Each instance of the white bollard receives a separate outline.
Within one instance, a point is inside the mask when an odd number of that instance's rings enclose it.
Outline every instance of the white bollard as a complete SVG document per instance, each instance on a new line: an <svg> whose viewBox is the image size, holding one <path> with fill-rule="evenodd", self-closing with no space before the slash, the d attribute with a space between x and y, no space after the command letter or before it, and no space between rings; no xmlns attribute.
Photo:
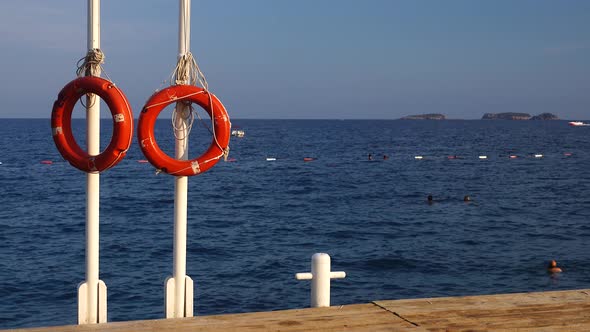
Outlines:
<svg viewBox="0 0 590 332"><path fill-rule="evenodd" d="M325 253L317 253L312 256L311 269L311 273L297 273L294 277L298 280L312 280L311 291L311 307L330 307L330 280L333 279L346 277L346 273L341 271L337 272L331 272L331 260L329 255Z"/></svg>

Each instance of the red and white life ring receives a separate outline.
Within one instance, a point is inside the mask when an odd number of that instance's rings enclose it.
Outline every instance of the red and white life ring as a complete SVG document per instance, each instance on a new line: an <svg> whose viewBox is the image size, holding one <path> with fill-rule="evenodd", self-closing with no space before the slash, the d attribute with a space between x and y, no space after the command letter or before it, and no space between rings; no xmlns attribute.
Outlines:
<svg viewBox="0 0 590 332"><path fill-rule="evenodd" d="M138 124L138 140L141 149L147 160L157 169L168 174L176 176L193 176L204 172L214 166L225 153L229 144L231 129L231 125L226 109L216 96L199 87L191 85L174 85L153 94L145 104L140 114ZM162 151L155 139L154 130L156 119L164 108L172 103L186 101L194 103L205 109L213 121L213 130L214 136L208 149L199 157L189 160L183 160L172 158Z"/></svg>
<svg viewBox="0 0 590 332"><path fill-rule="evenodd" d="M66 85L60 92L53 106L51 121L53 139L61 155L73 166L87 173L102 172L112 167L122 160L131 144L133 135L133 115L128 102L122 91L111 82L99 77L87 76L75 79ZM106 149L98 155L92 157L78 145L73 135L71 123L72 113L75 105L82 96L89 93L96 94L105 101L110 110L113 120L113 134L110 142Z"/></svg>

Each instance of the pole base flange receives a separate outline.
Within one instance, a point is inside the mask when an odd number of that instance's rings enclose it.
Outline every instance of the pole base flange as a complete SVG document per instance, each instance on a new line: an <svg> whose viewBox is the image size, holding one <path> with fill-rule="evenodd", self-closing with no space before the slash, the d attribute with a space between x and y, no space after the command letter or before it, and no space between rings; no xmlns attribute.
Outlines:
<svg viewBox="0 0 590 332"><path fill-rule="evenodd" d="M193 280L189 276L185 276L184 308L184 312L180 313L175 312L175 277L168 277L165 281L165 310L166 318L176 318L193 317Z"/></svg>
<svg viewBox="0 0 590 332"><path fill-rule="evenodd" d="M107 289L106 284L101 280L99 280L95 285L96 289L96 299L97 303L93 305L90 305L89 300L89 288L87 282L83 282L78 285L78 325L87 324L107 323ZM96 312L91 312L91 310L96 310Z"/></svg>

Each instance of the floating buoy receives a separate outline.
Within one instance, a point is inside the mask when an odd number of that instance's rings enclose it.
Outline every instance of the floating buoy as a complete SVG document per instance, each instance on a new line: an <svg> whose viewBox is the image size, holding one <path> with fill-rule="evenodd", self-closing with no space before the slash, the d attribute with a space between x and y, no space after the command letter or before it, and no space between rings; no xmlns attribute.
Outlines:
<svg viewBox="0 0 590 332"><path fill-rule="evenodd" d="M130 146L132 141L133 117L130 106L123 92L111 82L99 77L88 76L77 78L66 85L60 92L53 106L51 121L52 132L54 141L61 155L74 167L87 173L104 171L112 167L122 160ZM71 123L72 113L75 105L80 98L89 93L96 94L105 101L109 108L113 119L113 135L109 144L103 152L95 156L91 156L78 145L73 135Z"/></svg>
<svg viewBox="0 0 590 332"><path fill-rule="evenodd" d="M266 161L276 161L276 158L272 157L268 157L267 156Z"/></svg>
<svg viewBox="0 0 590 332"><path fill-rule="evenodd" d="M54 163L50 160L43 160L39 162L42 164L44 164L49 165Z"/></svg>
<svg viewBox="0 0 590 332"><path fill-rule="evenodd" d="M148 160L144 159L141 159L136 161L139 163L148 163Z"/></svg>
<svg viewBox="0 0 590 332"><path fill-rule="evenodd" d="M516 155L510 155L509 158L511 159L515 159L519 157Z"/></svg>
<svg viewBox="0 0 590 332"><path fill-rule="evenodd" d="M542 158L543 156L543 154L535 154L534 157L537 158Z"/></svg>
<svg viewBox="0 0 590 332"><path fill-rule="evenodd" d="M0 162L0 166L1 165L4 163Z"/></svg>
<svg viewBox="0 0 590 332"><path fill-rule="evenodd" d="M487 159L487 156L485 155L481 155L477 157L480 159Z"/></svg>
<svg viewBox="0 0 590 332"><path fill-rule="evenodd" d="M423 156L415 156L414 158L419 160L423 159Z"/></svg>
<svg viewBox="0 0 590 332"><path fill-rule="evenodd" d="M572 153L568 152L564 153L565 154L563 155L568 157L574 155Z"/></svg>
<svg viewBox="0 0 590 332"><path fill-rule="evenodd" d="M306 162L307 162L315 160L315 158L307 157L306 157L302 159Z"/></svg>
<svg viewBox="0 0 590 332"><path fill-rule="evenodd" d="M229 153L229 143L231 131L231 124L226 109L218 98L211 93L199 87L191 85L174 85L153 94L145 104L140 114L138 124L138 140L141 150L149 162L157 169L168 174L176 176L192 176L205 172L216 164L221 158ZM158 145L155 138L155 126L157 118L162 111L169 105L178 102L186 102L195 103L204 109L209 115L213 122L212 129L213 137L210 146L202 155L190 160L181 160L168 156Z"/></svg>

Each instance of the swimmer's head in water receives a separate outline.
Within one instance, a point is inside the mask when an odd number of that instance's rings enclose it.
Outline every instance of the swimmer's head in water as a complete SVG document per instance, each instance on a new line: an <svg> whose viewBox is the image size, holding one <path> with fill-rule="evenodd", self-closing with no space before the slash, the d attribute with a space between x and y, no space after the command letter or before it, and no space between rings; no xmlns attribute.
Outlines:
<svg viewBox="0 0 590 332"><path fill-rule="evenodd" d="M552 274L561 273L562 271L562 269L558 267L557 268L557 264L555 260L551 260L547 268L547 271Z"/></svg>
<svg viewBox="0 0 590 332"><path fill-rule="evenodd" d="M464 195L464 201L471 201L471 200L470 196L466 195L465 197Z"/></svg>
<svg viewBox="0 0 590 332"><path fill-rule="evenodd" d="M432 201L433 200L433 196L432 195L428 195L427 199L429 200L427 201Z"/></svg>

